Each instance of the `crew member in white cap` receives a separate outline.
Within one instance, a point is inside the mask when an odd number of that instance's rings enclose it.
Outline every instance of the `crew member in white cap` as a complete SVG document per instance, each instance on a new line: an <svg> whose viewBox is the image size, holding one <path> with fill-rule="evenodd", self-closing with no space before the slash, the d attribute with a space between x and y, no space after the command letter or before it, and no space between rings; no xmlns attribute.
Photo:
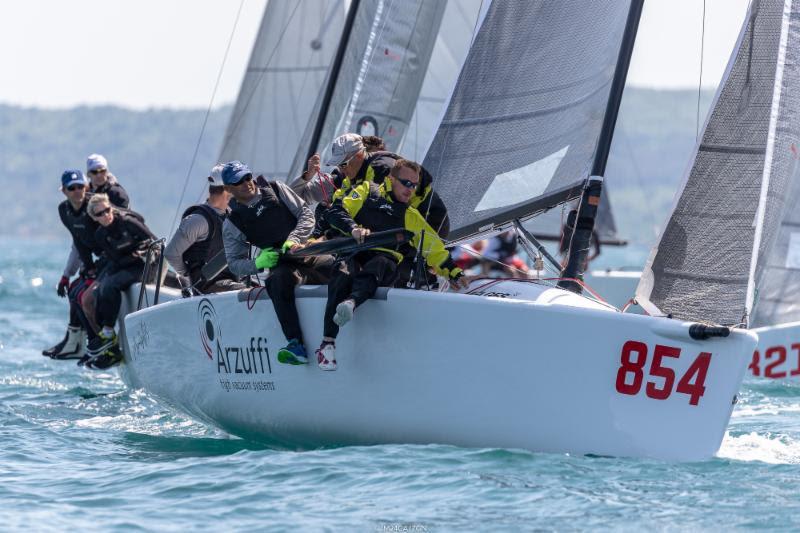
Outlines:
<svg viewBox="0 0 800 533"><path fill-rule="evenodd" d="M99 154L90 154L87 159L87 174L90 180L90 193L105 193L113 205L125 209L129 209L129 197L126 191L119 183L116 177L108 170L108 166L106 158Z"/></svg>
<svg viewBox="0 0 800 533"><path fill-rule="evenodd" d="M366 179L371 179L372 175L368 175L370 167L364 163L369 155L360 135L349 133L337 137L332 143L330 154L324 164L338 169L331 175L319 172L321 159L319 154L314 154L309 161L307 170L298 178L293 181L290 186L302 199L309 203L321 203L328 206L336 199L343 196L346 192Z"/></svg>
<svg viewBox="0 0 800 533"><path fill-rule="evenodd" d="M186 210L176 231L167 245L164 254L166 259L178 275L186 297L196 292L203 293L220 292L244 288L244 284L238 283L224 261L225 257L222 233L223 223L229 213L228 205L231 195L225 189L221 177L223 165L219 164L212 168L208 181L208 197L205 203L192 206ZM206 264L215 264L220 260L220 272L210 279L205 279L201 271Z"/></svg>

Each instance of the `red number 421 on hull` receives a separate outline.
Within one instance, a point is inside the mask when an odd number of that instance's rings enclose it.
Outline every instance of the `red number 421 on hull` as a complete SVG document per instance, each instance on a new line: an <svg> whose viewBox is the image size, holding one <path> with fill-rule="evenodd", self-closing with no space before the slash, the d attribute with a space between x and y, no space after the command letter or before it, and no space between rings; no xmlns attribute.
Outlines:
<svg viewBox="0 0 800 533"><path fill-rule="evenodd" d="M617 372L616 385L617 392L628 395L637 395L641 390L645 375L645 365L647 361L648 349L647 344L637 341L629 340L623 345L620 358L621 364ZM647 397L658 400L665 400L671 396L676 377L675 370L665 365L665 358L679 358L681 353L680 348L656 344L647 376L661 378L661 384L653 381L646 381L645 392ZM711 358L711 353L702 351L679 380L675 392L688 395L690 405L698 405L700 399L705 393L705 382Z"/></svg>

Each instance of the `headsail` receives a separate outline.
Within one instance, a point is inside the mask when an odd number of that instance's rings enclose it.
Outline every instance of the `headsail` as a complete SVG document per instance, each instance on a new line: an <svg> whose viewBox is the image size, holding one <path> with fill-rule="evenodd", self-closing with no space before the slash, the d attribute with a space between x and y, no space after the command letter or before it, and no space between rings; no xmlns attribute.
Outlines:
<svg viewBox="0 0 800 533"><path fill-rule="evenodd" d="M291 172L299 174L310 151L324 152L331 140L341 133L354 132L366 135L379 135L384 139L388 150L396 150L408 126L420 90L446 5L444 1L403 0L375 0L359 3L343 60L327 112L321 108L321 97L317 103L314 114L323 113L320 118L323 122L319 137L315 143L314 136L315 124L310 122L295 154Z"/></svg>
<svg viewBox="0 0 800 533"><path fill-rule="evenodd" d="M437 191L447 205L451 221L451 237L459 238L537 211L578 196L593 162L630 6L630 1L585 3L515 0L491 2L472 46L445 114L424 163L436 178Z"/></svg>
<svg viewBox="0 0 800 533"><path fill-rule="evenodd" d="M270 1L267 5L242 85L228 125L220 155L220 161L236 159L244 160L256 172L275 179L286 179L297 146L309 120L337 47L346 9L345 0L295 0L291 2Z"/></svg>
<svg viewBox="0 0 800 533"><path fill-rule="evenodd" d="M670 313L682 319L711 321L722 324L737 324L748 320L756 293L783 215L786 198L797 170L798 143L800 139L800 63L800 6L791 0L754 0L720 87L680 195L658 245L653 250L637 290L637 299L651 312Z"/></svg>

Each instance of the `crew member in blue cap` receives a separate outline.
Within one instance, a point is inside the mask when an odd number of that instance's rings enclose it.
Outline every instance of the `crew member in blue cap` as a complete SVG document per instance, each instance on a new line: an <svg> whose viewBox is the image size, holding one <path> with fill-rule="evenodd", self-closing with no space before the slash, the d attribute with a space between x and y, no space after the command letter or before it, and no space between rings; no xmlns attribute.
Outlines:
<svg viewBox="0 0 800 533"><path fill-rule="evenodd" d="M252 171L240 161L232 161L225 164L222 171L222 180L227 191L231 193L230 214L223 224L223 242L229 269L238 277L252 276L263 269L269 269L269 276L266 282L266 288L288 344L278 352L278 361L288 364L308 364L307 354L296 308L294 290L300 284L327 284L335 264L334 258L330 256L318 256L298 259L285 256L287 251L301 248L310 236L314 227L314 215L309 206L284 183L269 181L265 187L258 187L254 181ZM261 249L255 259L249 259L248 254L251 245Z"/></svg>
<svg viewBox="0 0 800 533"><path fill-rule="evenodd" d="M67 332L61 342L41 353L55 359L79 359L84 355L87 328L89 328L79 308L81 298L85 290L92 285L96 273L95 256L100 257L101 251L94 238L98 224L88 215L87 208L89 197L88 191L89 182L79 169L69 169L64 171L61 177L61 191L67 198L58 205L59 218L72 236L72 245L69 256L57 288L57 294L61 297L69 296L70 316ZM80 274L71 282L70 280L75 274Z"/></svg>

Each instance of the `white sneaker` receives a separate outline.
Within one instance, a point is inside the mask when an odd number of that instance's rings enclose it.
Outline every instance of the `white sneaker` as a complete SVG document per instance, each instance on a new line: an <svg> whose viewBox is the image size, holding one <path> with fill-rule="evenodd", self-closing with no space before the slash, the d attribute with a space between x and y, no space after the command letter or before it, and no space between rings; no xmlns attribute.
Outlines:
<svg viewBox="0 0 800 533"><path fill-rule="evenodd" d="M344 326L347 323L352 319L355 307L355 303L352 299L348 299L338 304L336 309L336 313L333 318L334 323L335 323L340 327Z"/></svg>
<svg viewBox="0 0 800 533"><path fill-rule="evenodd" d="M337 368L337 363L335 357L335 345L330 343L323 345L315 351L320 369L327 371L335 371Z"/></svg>

